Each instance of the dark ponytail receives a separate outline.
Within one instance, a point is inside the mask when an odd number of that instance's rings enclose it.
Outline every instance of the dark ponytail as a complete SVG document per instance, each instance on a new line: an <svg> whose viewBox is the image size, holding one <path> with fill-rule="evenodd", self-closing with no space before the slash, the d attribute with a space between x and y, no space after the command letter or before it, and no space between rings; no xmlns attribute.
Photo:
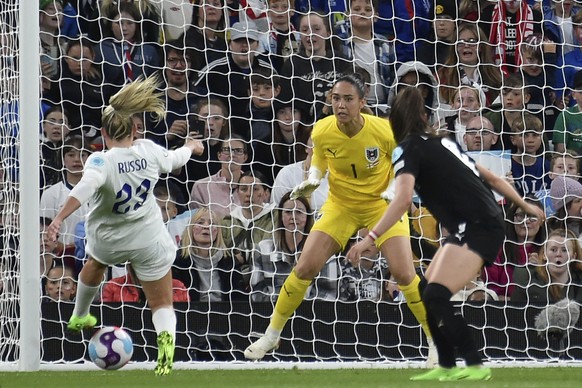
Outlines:
<svg viewBox="0 0 582 388"><path fill-rule="evenodd" d="M396 142L400 144L409 134L427 134L430 129L427 123L427 116L425 108L425 103L421 93L417 88L409 87L398 93L392 105L389 118Z"/></svg>

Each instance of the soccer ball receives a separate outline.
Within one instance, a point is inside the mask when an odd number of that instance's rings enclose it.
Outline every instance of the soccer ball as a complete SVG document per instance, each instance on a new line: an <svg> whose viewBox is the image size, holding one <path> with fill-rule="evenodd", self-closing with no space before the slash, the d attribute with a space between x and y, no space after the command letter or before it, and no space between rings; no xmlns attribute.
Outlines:
<svg viewBox="0 0 582 388"><path fill-rule="evenodd" d="M131 338L127 332L121 328L117 327L103 327L94 334L89 342L88 350L90 358L99 368L107 370L116 370L127 364L131 358L133 353L133 344Z"/></svg>

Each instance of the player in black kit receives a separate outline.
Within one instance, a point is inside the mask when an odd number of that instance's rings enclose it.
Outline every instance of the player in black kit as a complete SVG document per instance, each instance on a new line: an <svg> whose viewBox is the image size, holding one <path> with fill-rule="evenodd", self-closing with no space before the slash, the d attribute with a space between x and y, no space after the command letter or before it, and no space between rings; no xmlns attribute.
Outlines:
<svg viewBox="0 0 582 388"><path fill-rule="evenodd" d="M374 237L382 234L399 220L410 208L414 189L423 203L450 234L435 255L426 272L426 281L419 286L427 311L428 321L439 356L439 367L419 375L413 376L410 380L436 380L445 381L468 380L490 380L491 370L483 366L481 357L471 337L468 326L461 315L456 315L450 298L467 284L479 272L483 265L490 265L494 260L504 239L504 222L501 208L495 201L492 189L501 194L529 214L542 220L546 217L541 209L524 201L510 184L475 162L461 151L460 146L448 137L436 136L428 124L421 92L414 88L407 88L398 95L392 107L390 118L397 145L392 154L392 160L395 171L395 195L385 213L366 238L351 248L347 259L357 263L363 250L373 243ZM455 349L466 362L466 368L456 367Z"/></svg>

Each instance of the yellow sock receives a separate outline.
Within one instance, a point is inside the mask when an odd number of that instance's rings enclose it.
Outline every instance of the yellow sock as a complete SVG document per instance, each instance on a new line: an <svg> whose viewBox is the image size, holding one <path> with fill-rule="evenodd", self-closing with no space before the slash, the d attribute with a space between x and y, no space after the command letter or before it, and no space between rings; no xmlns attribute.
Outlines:
<svg viewBox="0 0 582 388"><path fill-rule="evenodd" d="M277 300L274 311L269 327L278 331L281 332L290 316L292 315L299 306L303 300L307 289L311 283L311 280L302 280L297 277L294 271L292 271L285 281Z"/></svg>
<svg viewBox="0 0 582 388"><path fill-rule="evenodd" d="M420 294L418 286L420 282L420 279L418 275L416 275L412 282L406 286L400 285L398 286L404 295L408 306L417 320L420 324L425 334L428 338L432 338L428 324L427 319L427 315L425 307Z"/></svg>

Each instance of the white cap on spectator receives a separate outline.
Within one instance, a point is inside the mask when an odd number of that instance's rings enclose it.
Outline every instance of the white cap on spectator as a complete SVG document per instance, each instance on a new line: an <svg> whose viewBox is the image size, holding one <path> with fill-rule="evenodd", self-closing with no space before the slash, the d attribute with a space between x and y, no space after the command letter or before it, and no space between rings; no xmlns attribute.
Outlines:
<svg viewBox="0 0 582 388"><path fill-rule="evenodd" d="M250 40L259 41L259 33L257 25L253 21L249 21L239 22L235 23L230 29L230 40L235 40L243 38L247 38Z"/></svg>

